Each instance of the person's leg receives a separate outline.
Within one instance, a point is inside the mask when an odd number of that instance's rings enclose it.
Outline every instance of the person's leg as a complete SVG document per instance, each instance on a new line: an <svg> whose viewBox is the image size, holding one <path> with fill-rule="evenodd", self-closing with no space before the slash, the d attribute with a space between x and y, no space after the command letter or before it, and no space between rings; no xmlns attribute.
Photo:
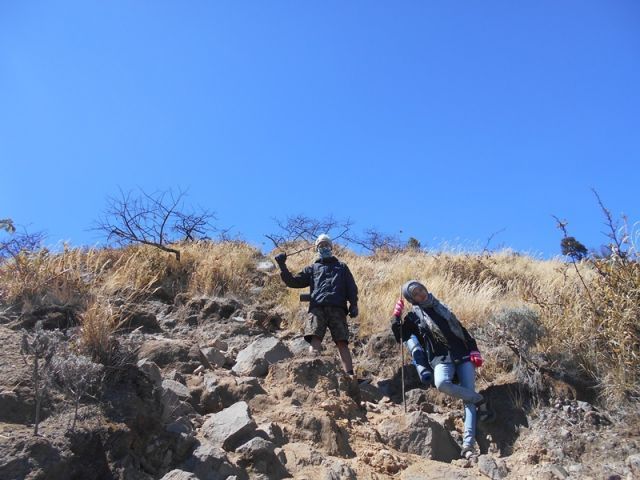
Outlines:
<svg viewBox="0 0 640 480"><path fill-rule="evenodd" d="M327 307L328 327L338 350L343 368L345 372L350 375L354 375L352 357L348 345L348 340L349 334L345 311L340 307Z"/></svg>
<svg viewBox="0 0 640 480"><path fill-rule="evenodd" d="M321 353L322 348L321 344L322 342L322 338L316 335L312 335L310 341L309 352L312 354L317 355Z"/></svg>
<svg viewBox="0 0 640 480"><path fill-rule="evenodd" d="M464 456L465 451L473 451L473 446L475 442L476 426L476 402L464 401L464 422L463 445L462 451ZM475 392L475 368L471 362L464 362L456 367L456 372L460 382L460 386ZM478 394L481 400L482 396Z"/></svg>
<svg viewBox="0 0 640 480"><path fill-rule="evenodd" d="M312 354L319 354L322 349L321 343L327 328L327 322L325 313L322 308L313 308L308 315L304 327L304 339L310 344L309 351Z"/></svg>
<svg viewBox="0 0 640 480"><path fill-rule="evenodd" d="M411 335L409 339L405 343L405 344L411 355L413 363L415 366L422 383L427 385L431 385L433 380L432 377L432 372L425 352L416 335Z"/></svg>
<svg viewBox="0 0 640 480"><path fill-rule="evenodd" d="M340 341L336 341L336 345L340 355L342 365L345 372L352 375L354 374L353 370L352 357L348 346L348 342L344 340Z"/></svg>
<svg viewBox="0 0 640 480"><path fill-rule="evenodd" d="M466 403L470 403L475 404L483 400L483 397L472 388L468 388L462 385L457 385L452 382L454 376L456 372L456 366L452 363L440 363L434 369L434 382L437 389L456 398L462 399Z"/></svg>

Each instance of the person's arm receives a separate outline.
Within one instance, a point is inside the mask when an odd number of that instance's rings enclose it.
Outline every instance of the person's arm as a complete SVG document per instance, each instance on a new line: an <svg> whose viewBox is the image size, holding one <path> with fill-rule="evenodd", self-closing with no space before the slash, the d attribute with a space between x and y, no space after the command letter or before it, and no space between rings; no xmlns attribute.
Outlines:
<svg viewBox="0 0 640 480"><path fill-rule="evenodd" d="M397 343L407 341L413 334L420 338L420 333L414 320L415 314L410 311L404 318L404 322L400 317L394 316L391 319L391 328Z"/></svg>
<svg viewBox="0 0 640 480"><path fill-rule="evenodd" d="M478 351L478 348L476 340L470 334L464 326L457 318L452 312L452 315L454 318L459 324L461 328L469 351Z"/></svg>
<svg viewBox="0 0 640 480"><path fill-rule="evenodd" d="M354 278L348 267L345 263L346 287L346 293L347 299L349 303L349 307L348 311L351 318L357 317L358 313L358 289Z"/></svg>
<svg viewBox="0 0 640 480"><path fill-rule="evenodd" d="M281 278L286 285L291 288L304 288L310 286L312 274L312 267L310 266L305 267L302 271L294 275L288 269L286 265L286 254L282 253L274 258L280 269L280 274Z"/></svg>

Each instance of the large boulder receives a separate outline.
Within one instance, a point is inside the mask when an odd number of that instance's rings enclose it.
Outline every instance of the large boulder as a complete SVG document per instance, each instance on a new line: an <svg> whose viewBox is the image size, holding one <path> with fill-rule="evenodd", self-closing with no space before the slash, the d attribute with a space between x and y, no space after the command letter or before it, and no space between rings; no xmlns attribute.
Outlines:
<svg viewBox="0 0 640 480"><path fill-rule="evenodd" d="M214 347L206 347L201 349L202 354L211 368L222 368L225 364L227 360L224 354L220 352L221 351Z"/></svg>
<svg viewBox="0 0 640 480"><path fill-rule="evenodd" d="M190 373L201 364L202 355L198 346L182 340L163 339L161 340L151 340L143 343L138 351L137 356L138 360L146 359L155 363L161 368L171 366L183 373Z"/></svg>
<svg viewBox="0 0 640 480"><path fill-rule="evenodd" d="M144 309L141 305L138 308L125 311L120 320L121 330L127 332L139 329L144 332L149 333L153 333L160 332L161 330L160 324L155 314L151 311Z"/></svg>
<svg viewBox="0 0 640 480"><path fill-rule="evenodd" d="M267 374L269 365L280 361L284 359L292 357L292 353L281 341L274 337L270 336L264 336L258 338L243 350L239 352L233 370L236 374L247 376L263 376Z"/></svg>
<svg viewBox="0 0 640 480"><path fill-rule="evenodd" d="M403 416L391 418L382 422L378 429L384 443L401 452L416 454L428 459L449 462L459 457L459 447L448 432L439 423L432 419L424 412L416 411Z"/></svg>
<svg viewBox="0 0 640 480"><path fill-rule="evenodd" d="M343 458L351 458L356 456L349 443L349 434L347 430L337 424L332 415L323 411L304 411L298 409L294 410L284 410L273 414L272 419L283 425L287 425L287 437L290 441L311 444L326 454Z"/></svg>
<svg viewBox="0 0 640 480"><path fill-rule="evenodd" d="M240 453L240 457L237 462L238 466L246 470L264 474L270 479L278 479L290 476L275 453L275 445L269 441L256 436L236 449L236 453Z"/></svg>
<svg viewBox="0 0 640 480"><path fill-rule="evenodd" d="M198 480L220 480L225 479L236 472L237 468L230 463L224 450L209 443L205 442L197 447L193 452L191 457L183 463L182 468L194 474Z"/></svg>
<svg viewBox="0 0 640 480"><path fill-rule="evenodd" d="M184 416L190 415L195 413L193 407L188 403L191 397L189 389L184 385L174 380L166 379L162 381L161 389L162 411L162 418L164 422L168 422Z"/></svg>
<svg viewBox="0 0 640 480"><path fill-rule="evenodd" d="M206 420L203 425L201 431L205 438L214 446L220 447L227 451L231 451L252 436L257 426L249 411L247 403L243 401L235 404L215 414L208 415Z"/></svg>
<svg viewBox="0 0 640 480"><path fill-rule="evenodd" d="M160 480L200 480L198 476L197 476L192 473L185 471L176 469L169 472L163 476Z"/></svg>
<svg viewBox="0 0 640 480"><path fill-rule="evenodd" d="M154 385L158 386L162 384L162 373L159 368L155 363L147 359L143 359L137 362L137 367Z"/></svg>
<svg viewBox="0 0 640 480"><path fill-rule="evenodd" d="M226 371L219 371L215 373L209 371L204 375L198 407L200 413L204 414L211 413L215 413L236 403L242 401L249 401L257 395L266 393L255 377L237 377Z"/></svg>

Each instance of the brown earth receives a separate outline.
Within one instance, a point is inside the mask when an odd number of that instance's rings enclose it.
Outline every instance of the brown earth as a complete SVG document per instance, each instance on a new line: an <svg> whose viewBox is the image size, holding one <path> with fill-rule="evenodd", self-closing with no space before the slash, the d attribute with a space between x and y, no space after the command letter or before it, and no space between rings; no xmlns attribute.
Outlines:
<svg viewBox="0 0 640 480"><path fill-rule="evenodd" d="M583 401L578 388L557 379L546 378L546 392L534 394L508 370L496 382L481 386L499 416L494 424L478 427L479 454L468 460L458 458L462 424L461 405L432 389L422 389L411 366L405 366L406 412L402 399L398 347L387 333L360 338L353 345L357 372L368 381L359 385L341 374L336 349L326 340L323 356L310 357L295 332L279 330L276 312L258 313L251 305L211 299L190 310L153 300L139 307L157 320L158 331L131 328L119 337L120 342L132 346L138 357L109 370L99 394L82 400L76 428L72 432L73 406L53 388L45 398L39 436L33 436L34 393L29 361L20 354L21 333L0 324L0 479L117 479L159 479L171 470L188 466L194 449L202 439L200 429L206 416L245 400L260 432L276 446L275 453L285 470L275 470L238 451L227 451L225 461L200 478L227 478L224 468L237 478L362 479L469 479L482 478L547 479L560 478L625 479L640 478L637 470L640 451L640 419L636 412L611 414ZM294 357L270 365L265 377L245 378L230 370L238 353L260 334L277 336L295 353ZM189 389L180 414L167 413L160 387L135 364L142 357L153 360L160 367L163 380L172 380ZM214 345L220 350L225 365L218 366L202 358L201 350ZM431 444L423 438L410 438L412 421L432 437ZM406 428L407 432L396 435L396 429ZM498 346L482 345L486 351Z"/></svg>

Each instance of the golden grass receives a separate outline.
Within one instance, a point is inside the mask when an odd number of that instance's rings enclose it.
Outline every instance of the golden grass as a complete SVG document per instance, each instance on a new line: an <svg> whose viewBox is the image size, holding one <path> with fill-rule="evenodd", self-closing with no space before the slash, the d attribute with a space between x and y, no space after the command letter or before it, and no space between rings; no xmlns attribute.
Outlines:
<svg viewBox="0 0 640 480"><path fill-rule="evenodd" d="M402 284L416 278L452 309L464 324L471 328L484 325L496 313L505 308L528 306L540 312L540 320L547 332L536 347L550 359L569 358L572 367L599 382L605 398L617 401L624 397L639 395L640 358L638 325L640 298L640 269L637 262L616 263L603 261L578 263L579 277L573 265L557 260L541 260L507 251L487 255L446 252L436 254L412 251L363 256L339 248L336 255L349 266L358 284L360 315L357 320L361 337L388 330L388 322ZM256 272L256 261L263 258L258 250L242 242L199 242L180 245L183 261L177 262L174 256L148 246L135 246L119 249L66 249L55 254L45 250L0 263L0 304L17 305L26 310L49 304L73 306L83 312L83 336L88 349L108 352L110 338L117 329L120 312L113 308L113 299L130 304L148 297L161 288L173 295L180 293L215 296L232 295L270 307L277 306L289 328L299 329L308 305L299 301L299 294L307 291L285 288L276 271L266 277ZM287 264L292 272L296 273L315 259L312 250L288 258ZM247 294L258 280L263 289L258 297Z"/></svg>

